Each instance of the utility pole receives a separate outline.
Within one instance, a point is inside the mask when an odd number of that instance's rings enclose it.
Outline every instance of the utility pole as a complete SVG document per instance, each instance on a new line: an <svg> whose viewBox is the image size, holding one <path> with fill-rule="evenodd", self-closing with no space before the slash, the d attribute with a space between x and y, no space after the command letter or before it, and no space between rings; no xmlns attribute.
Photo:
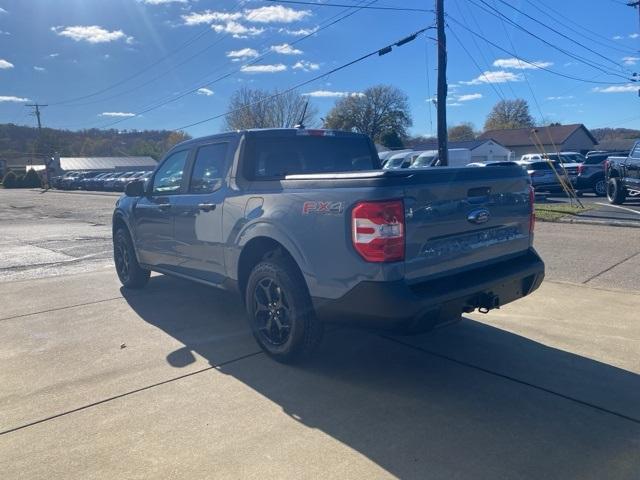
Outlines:
<svg viewBox="0 0 640 480"><path fill-rule="evenodd" d="M438 69L437 102L437 129L439 160L440 166L448 166L448 147L447 128L446 113L447 91L446 69L447 65L447 57L445 27L444 18L444 0L436 0L435 8L436 12L437 35L438 53Z"/></svg>
<svg viewBox="0 0 640 480"><path fill-rule="evenodd" d="M42 126L41 123L41 115L40 108L42 107L46 107L49 105L45 105L36 103L34 104L26 104L25 107L35 108L34 113L37 119L39 133L41 133Z"/></svg>
<svg viewBox="0 0 640 480"><path fill-rule="evenodd" d="M26 104L25 107L34 108L34 114L37 118L38 130L38 147L40 147L41 141L42 131L41 114L40 107L46 107L49 105L38 104L37 102L33 104ZM50 175L49 166L51 162L48 162L45 160L45 171L46 187L48 190L50 183ZM48 158L45 155L45 159Z"/></svg>

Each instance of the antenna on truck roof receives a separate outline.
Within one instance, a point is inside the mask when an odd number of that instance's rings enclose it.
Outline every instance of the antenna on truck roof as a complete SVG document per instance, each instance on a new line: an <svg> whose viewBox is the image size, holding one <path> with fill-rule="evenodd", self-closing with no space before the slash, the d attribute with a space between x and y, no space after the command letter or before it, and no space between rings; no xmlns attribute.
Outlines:
<svg viewBox="0 0 640 480"><path fill-rule="evenodd" d="M295 125L295 128L301 129L305 129L304 121L309 101L309 97L307 96L305 104L299 121L297 125Z"/></svg>

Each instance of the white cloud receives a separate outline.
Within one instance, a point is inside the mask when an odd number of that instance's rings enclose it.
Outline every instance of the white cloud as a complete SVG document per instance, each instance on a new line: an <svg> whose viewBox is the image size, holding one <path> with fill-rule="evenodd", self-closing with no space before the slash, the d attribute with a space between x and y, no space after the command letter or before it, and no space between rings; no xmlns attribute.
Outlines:
<svg viewBox="0 0 640 480"><path fill-rule="evenodd" d="M318 27L315 27L311 28L302 28L295 30L290 29L286 28L281 28L277 31L280 33L286 34L294 36L306 36L316 32L318 29Z"/></svg>
<svg viewBox="0 0 640 480"><path fill-rule="evenodd" d="M364 96L364 94L360 92L333 91L323 90L319 90L302 94L311 97L332 98L353 96Z"/></svg>
<svg viewBox="0 0 640 480"><path fill-rule="evenodd" d="M101 43L105 43L120 40L124 40L128 43L133 43L133 37L128 36L121 30L110 31L100 26L92 25L94 26L89 26L51 27L51 30L60 36L68 37L77 42L84 41L94 44Z"/></svg>
<svg viewBox="0 0 640 480"><path fill-rule="evenodd" d="M484 71L481 75L474 79L470 81L461 81L460 84L471 85L475 85L493 83L502 83L522 81L523 79L522 75L516 73L504 71Z"/></svg>
<svg viewBox="0 0 640 480"><path fill-rule="evenodd" d="M224 22L241 19L243 14L239 13L216 12L216 11L207 10L203 12L195 12L185 15L181 15L186 25L196 25L204 23L211 23L215 21L220 21Z"/></svg>
<svg viewBox="0 0 640 480"><path fill-rule="evenodd" d="M307 10L297 10L279 5L272 6L266 6L255 9L245 10L245 19L251 22L262 23L289 23L301 20L311 15L311 12Z"/></svg>
<svg viewBox="0 0 640 480"><path fill-rule="evenodd" d="M301 50L294 48L290 45L286 43L283 43L285 44L270 46L270 50L280 54L289 55L298 55L303 53Z"/></svg>
<svg viewBox="0 0 640 480"><path fill-rule="evenodd" d="M61 54L57 53L51 53L53 54L49 54L48 57L51 58L55 58L59 56Z"/></svg>
<svg viewBox="0 0 640 480"><path fill-rule="evenodd" d="M136 115L134 113L126 112L103 112L99 114L99 116L104 117L132 117Z"/></svg>
<svg viewBox="0 0 640 480"><path fill-rule="evenodd" d="M14 64L4 59L0 59L0 69L10 69L14 68Z"/></svg>
<svg viewBox="0 0 640 480"><path fill-rule="evenodd" d="M244 49L228 51L225 55L229 58L238 59L243 59L254 58L258 56L258 51L254 49L250 48L244 48Z"/></svg>
<svg viewBox="0 0 640 480"><path fill-rule="evenodd" d="M320 65L316 63L310 62L305 60L301 60L297 62L292 66L292 69L297 70L299 69L305 71L305 72L317 70L320 68Z"/></svg>
<svg viewBox="0 0 640 480"><path fill-rule="evenodd" d="M35 66L32 68L36 71L42 72L46 70L44 67L36 66Z"/></svg>
<svg viewBox="0 0 640 480"><path fill-rule="evenodd" d="M620 35L617 35L613 37L613 40L621 40L624 38Z"/></svg>
<svg viewBox="0 0 640 480"><path fill-rule="evenodd" d="M3 102L9 102L22 103L30 101L30 99L26 98L19 97L13 96L0 96L0 103Z"/></svg>
<svg viewBox="0 0 640 480"><path fill-rule="evenodd" d="M227 12L207 10L200 12L194 12L182 15L183 20L185 25L196 25L206 23L221 22L244 21L254 23L289 23L301 20L311 15L311 12L306 10L297 10L279 5L267 6L254 9L245 9L242 13L238 12Z"/></svg>
<svg viewBox="0 0 640 480"><path fill-rule="evenodd" d="M233 21L229 21L224 24L215 24L211 27L215 32L220 33L227 33L232 34L234 38L246 38L249 36L255 36L260 34L264 32L264 28L247 27L237 22Z"/></svg>
<svg viewBox="0 0 640 480"><path fill-rule="evenodd" d="M454 107L458 107L463 105L462 103L454 102L452 103L447 103L447 106Z"/></svg>
<svg viewBox="0 0 640 480"><path fill-rule="evenodd" d="M574 97L573 95L570 95L566 96L550 96L545 99L547 100L566 100L573 99Z"/></svg>
<svg viewBox="0 0 640 480"><path fill-rule="evenodd" d="M159 5L175 3L185 4L188 3L188 0L138 0L143 3L151 5Z"/></svg>
<svg viewBox="0 0 640 480"><path fill-rule="evenodd" d="M0 7L0 14L3 14L8 13L7 10L3 9L5 8Z"/></svg>
<svg viewBox="0 0 640 480"><path fill-rule="evenodd" d="M214 92L210 89L206 88L202 87L204 88L200 88L197 90L197 94L206 96L210 96L214 95Z"/></svg>
<svg viewBox="0 0 640 480"><path fill-rule="evenodd" d="M0 35L4 35L9 36L11 35L11 33L7 31L0 30Z"/></svg>
<svg viewBox="0 0 640 480"><path fill-rule="evenodd" d="M268 65L253 65L245 66L241 67L241 71L247 73L270 73L281 72L287 70L287 66L283 64L270 64L272 65L266 64Z"/></svg>
<svg viewBox="0 0 640 480"><path fill-rule="evenodd" d="M625 85L620 85L605 87L596 87L592 90L595 92L604 93L619 93L636 92L640 89L640 85L636 84L629 84Z"/></svg>
<svg viewBox="0 0 640 480"><path fill-rule="evenodd" d="M622 59L624 64L629 66L636 65L637 62L640 61L640 57L628 56Z"/></svg>
<svg viewBox="0 0 640 480"><path fill-rule="evenodd" d="M460 95L455 98L456 102L463 102L475 100L483 98L483 95L480 93L476 93L472 94L468 94Z"/></svg>
<svg viewBox="0 0 640 480"><path fill-rule="evenodd" d="M629 38L633 39L640 38L640 34L638 33L633 33L629 35Z"/></svg>
<svg viewBox="0 0 640 480"><path fill-rule="evenodd" d="M523 61L516 58L509 58L505 59L497 59L493 62L493 66L501 68L522 69L534 69L545 68L553 65L552 62L537 61L528 63Z"/></svg>

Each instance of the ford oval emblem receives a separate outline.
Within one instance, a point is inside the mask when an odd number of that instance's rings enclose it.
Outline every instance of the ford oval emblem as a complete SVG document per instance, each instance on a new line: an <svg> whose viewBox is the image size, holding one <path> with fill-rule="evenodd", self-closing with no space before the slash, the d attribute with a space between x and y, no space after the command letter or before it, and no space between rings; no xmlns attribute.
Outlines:
<svg viewBox="0 0 640 480"><path fill-rule="evenodd" d="M476 224L481 224L485 223L489 220L490 216L490 212L486 209L478 209L474 210L468 214L467 219L470 222Z"/></svg>

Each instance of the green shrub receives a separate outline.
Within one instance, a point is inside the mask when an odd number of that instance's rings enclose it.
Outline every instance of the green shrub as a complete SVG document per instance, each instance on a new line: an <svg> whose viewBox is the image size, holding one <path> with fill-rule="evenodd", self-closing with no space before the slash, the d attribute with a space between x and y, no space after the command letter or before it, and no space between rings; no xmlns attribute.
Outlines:
<svg viewBox="0 0 640 480"><path fill-rule="evenodd" d="M21 186L23 188L38 188L42 187L42 183L40 178L36 171L30 168L27 172L23 178L22 177Z"/></svg>
<svg viewBox="0 0 640 480"><path fill-rule="evenodd" d="M8 171L5 175L2 183L5 189L6 188L18 188L19 184L18 177L13 171Z"/></svg>

